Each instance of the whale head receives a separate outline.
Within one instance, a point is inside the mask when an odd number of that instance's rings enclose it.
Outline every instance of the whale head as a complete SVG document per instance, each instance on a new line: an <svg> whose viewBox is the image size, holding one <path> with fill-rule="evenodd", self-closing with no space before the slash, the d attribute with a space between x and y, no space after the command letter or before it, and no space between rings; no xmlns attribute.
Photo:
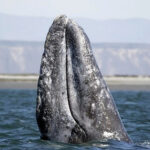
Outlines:
<svg viewBox="0 0 150 150"><path fill-rule="evenodd" d="M40 73L38 82L37 93L37 98L36 115L37 121L41 134L41 138L49 140L58 142L73 143L79 143L91 141L101 141L111 139L122 141L131 142L131 140L128 135L124 127L119 115L118 111L111 94L96 63L95 59L93 55L91 47L90 42L86 34L82 28L72 20L63 15L56 18L53 23L48 32L45 43L44 50L41 61Z"/></svg>

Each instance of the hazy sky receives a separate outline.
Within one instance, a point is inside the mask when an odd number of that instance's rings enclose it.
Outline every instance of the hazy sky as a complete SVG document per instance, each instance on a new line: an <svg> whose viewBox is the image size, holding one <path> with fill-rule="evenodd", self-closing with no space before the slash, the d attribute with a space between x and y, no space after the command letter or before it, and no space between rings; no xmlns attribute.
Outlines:
<svg viewBox="0 0 150 150"><path fill-rule="evenodd" d="M0 0L0 13L4 13L18 15L39 16L50 17L54 17L61 14L65 14L71 17L80 17L96 19L114 19L139 18L143 18L150 19L150 0Z"/></svg>

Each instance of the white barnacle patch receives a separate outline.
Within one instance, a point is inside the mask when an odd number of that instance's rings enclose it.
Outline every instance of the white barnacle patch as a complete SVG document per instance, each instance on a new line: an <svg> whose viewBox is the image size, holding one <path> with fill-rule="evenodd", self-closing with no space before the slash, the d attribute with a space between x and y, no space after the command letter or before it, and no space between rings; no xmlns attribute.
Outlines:
<svg viewBox="0 0 150 150"><path fill-rule="evenodd" d="M47 93L46 93L50 100L51 94L49 90Z"/></svg>
<svg viewBox="0 0 150 150"><path fill-rule="evenodd" d="M101 98L104 98L105 96L105 89L102 89L100 95Z"/></svg>
<svg viewBox="0 0 150 150"><path fill-rule="evenodd" d="M51 87L51 83L52 81L50 77L45 77L44 80L43 80L45 85L50 89Z"/></svg>
<svg viewBox="0 0 150 150"><path fill-rule="evenodd" d="M46 63L47 62L45 57L43 57L42 60L42 62Z"/></svg>
<svg viewBox="0 0 150 150"><path fill-rule="evenodd" d="M101 126L101 124L102 122L100 120L96 122L96 126L95 126L98 130Z"/></svg>
<svg viewBox="0 0 150 150"><path fill-rule="evenodd" d="M91 113L94 114L96 108L95 103L92 103L91 106Z"/></svg>
<svg viewBox="0 0 150 150"><path fill-rule="evenodd" d="M50 38L50 34L48 34L46 38L48 41Z"/></svg>
<svg viewBox="0 0 150 150"><path fill-rule="evenodd" d="M39 95L37 98L37 111L40 111L41 101L41 97Z"/></svg>
<svg viewBox="0 0 150 150"><path fill-rule="evenodd" d="M86 68L86 72L87 74L91 74L93 71L92 67L90 66L92 65L87 65Z"/></svg>
<svg viewBox="0 0 150 150"><path fill-rule="evenodd" d="M93 71L94 70L90 69L87 71L87 74L91 74Z"/></svg>
<svg viewBox="0 0 150 150"><path fill-rule="evenodd" d="M114 134L110 132L104 131L103 134L104 137L107 138L113 138Z"/></svg>
<svg viewBox="0 0 150 150"><path fill-rule="evenodd" d="M60 46L61 44L62 47L62 49L65 53L66 51L65 46L66 48L65 37L61 42ZM64 34L64 36L65 36L65 35Z"/></svg>
<svg viewBox="0 0 150 150"><path fill-rule="evenodd" d="M107 98L109 99L110 97L110 95L108 91L104 88L101 90L100 97L104 99Z"/></svg>
<svg viewBox="0 0 150 150"><path fill-rule="evenodd" d="M107 98L110 98L110 94L108 90L106 90L105 93Z"/></svg>
<svg viewBox="0 0 150 150"><path fill-rule="evenodd" d="M94 88L97 89L99 87L96 85L94 85Z"/></svg>
<svg viewBox="0 0 150 150"><path fill-rule="evenodd" d="M113 105L111 101L109 101L108 105L107 103L107 107L109 110L113 110L113 108L114 110Z"/></svg>
<svg viewBox="0 0 150 150"><path fill-rule="evenodd" d="M96 83L99 87L100 83L100 82L97 78Z"/></svg>

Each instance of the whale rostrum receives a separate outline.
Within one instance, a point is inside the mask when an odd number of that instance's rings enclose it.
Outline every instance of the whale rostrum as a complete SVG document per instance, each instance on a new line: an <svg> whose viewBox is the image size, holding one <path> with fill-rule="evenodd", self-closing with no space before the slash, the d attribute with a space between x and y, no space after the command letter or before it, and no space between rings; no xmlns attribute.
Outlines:
<svg viewBox="0 0 150 150"><path fill-rule="evenodd" d="M104 141L109 139L113 139L121 141L132 142L128 135L121 120L117 109L112 96L109 90L97 65L94 57L92 53L90 42L88 38L83 29L70 19L63 15L56 18L50 28L45 41L44 51L41 62L40 73L37 90L37 96L36 115L37 121L41 134L41 138L49 140L58 142L73 143L79 143L91 141Z"/></svg>

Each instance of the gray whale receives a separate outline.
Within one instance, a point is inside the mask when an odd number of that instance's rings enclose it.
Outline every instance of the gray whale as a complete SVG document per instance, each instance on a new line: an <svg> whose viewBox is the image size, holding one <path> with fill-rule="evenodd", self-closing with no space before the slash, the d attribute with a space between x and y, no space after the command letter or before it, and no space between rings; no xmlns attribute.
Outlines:
<svg viewBox="0 0 150 150"><path fill-rule="evenodd" d="M97 65L94 57L92 53L91 48L90 42L87 36L81 27L79 26L73 21L65 16L58 16L54 21L48 32L45 43L43 56L41 61L40 74L38 82L37 92L37 96L36 115L38 126L41 133L41 138L49 140L58 142L73 143L79 143L91 141L104 141L109 139L113 139L121 141L132 142L128 135L123 125L121 120L117 109L113 99L100 71Z"/></svg>

